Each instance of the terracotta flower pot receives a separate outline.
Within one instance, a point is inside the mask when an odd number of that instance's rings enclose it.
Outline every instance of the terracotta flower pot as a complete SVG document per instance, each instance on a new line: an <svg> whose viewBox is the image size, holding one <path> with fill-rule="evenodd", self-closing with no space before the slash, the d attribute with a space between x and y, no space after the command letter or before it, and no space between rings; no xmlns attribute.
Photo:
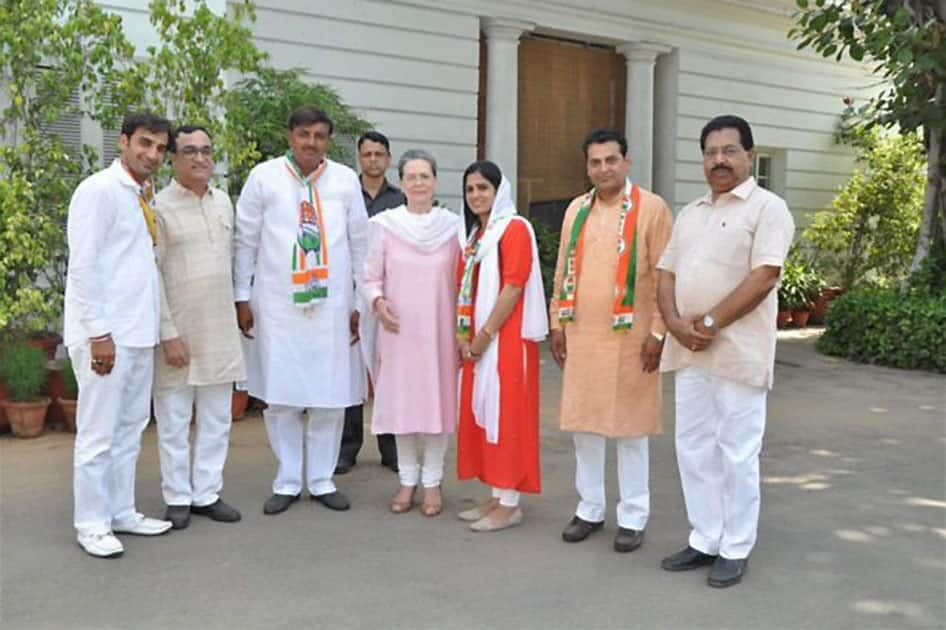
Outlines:
<svg viewBox="0 0 946 630"><path fill-rule="evenodd" d="M7 392L2 382L0 382L0 433L6 433L11 429L4 409L1 402L7 398Z"/></svg>
<svg viewBox="0 0 946 630"><path fill-rule="evenodd" d="M45 353L48 360L54 360L57 349L63 338L55 333L46 333L41 335L31 338L26 341L28 345L42 349Z"/></svg>
<svg viewBox="0 0 946 630"><path fill-rule="evenodd" d="M234 390L232 397L232 417L233 421L237 421L243 418L247 409L249 401L249 396L247 391L243 390Z"/></svg>
<svg viewBox="0 0 946 630"><path fill-rule="evenodd" d="M77 401L75 400L61 398L57 398L56 401L62 413L63 419L63 423L67 431L72 433L76 433L76 409Z"/></svg>
<svg viewBox="0 0 946 630"><path fill-rule="evenodd" d="M788 325L792 318L792 314L791 311L785 310L779 310L777 316L777 329L785 329Z"/></svg>
<svg viewBox="0 0 946 630"><path fill-rule="evenodd" d="M809 319L811 315L811 311L806 309L806 310L791 311L791 317L792 321L797 328L803 328L807 326Z"/></svg>
<svg viewBox="0 0 946 630"><path fill-rule="evenodd" d="M4 407L14 435L25 438L36 437L43 433L45 417L50 403L50 398L43 398L32 402L14 402L6 399L0 403Z"/></svg>
<svg viewBox="0 0 946 630"><path fill-rule="evenodd" d="M63 410L58 401L65 397L65 384L61 367L48 370L48 377L45 389L45 394L53 401L50 405L47 414L47 421L51 424L64 423Z"/></svg>

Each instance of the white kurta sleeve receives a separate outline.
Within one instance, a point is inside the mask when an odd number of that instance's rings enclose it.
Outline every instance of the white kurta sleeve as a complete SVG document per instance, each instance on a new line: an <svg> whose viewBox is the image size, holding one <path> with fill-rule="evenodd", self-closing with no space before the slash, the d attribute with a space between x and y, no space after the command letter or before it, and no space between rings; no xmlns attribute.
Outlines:
<svg viewBox="0 0 946 630"><path fill-rule="evenodd" d="M107 299L105 271L100 264L100 254L104 250L109 231L114 221L115 203L108 191L81 185L73 195L68 211L67 232L69 251L67 280L73 300L77 307L78 318L82 327L91 338L111 332L111 326L106 316L105 303Z"/></svg>
<svg viewBox="0 0 946 630"><path fill-rule="evenodd" d="M362 274L368 246L367 232L368 216L358 177L352 171L351 183L348 187L346 206L348 223L347 228L352 267L352 274L356 289L356 293L360 291L360 287L362 280Z"/></svg>
<svg viewBox="0 0 946 630"><path fill-rule="evenodd" d="M161 314L160 319L160 341L165 341L179 337L180 335L174 322L166 293L164 274L164 267L167 251L167 232L162 215L157 214L155 219L158 238L155 248L155 259L158 269Z"/></svg>
<svg viewBox="0 0 946 630"><path fill-rule="evenodd" d="M249 301L251 294L251 286L256 265L263 219L263 206L258 171L254 168L245 183L238 200L236 210L233 258L234 298L236 302Z"/></svg>
<svg viewBox="0 0 946 630"><path fill-rule="evenodd" d="M360 290L360 294L369 309L377 298L383 296L384 292L383 284L384 280L385 257L383 232L384 228L376 222L369 221L367 226L368 240L368 246L363 268Z"/></svg>

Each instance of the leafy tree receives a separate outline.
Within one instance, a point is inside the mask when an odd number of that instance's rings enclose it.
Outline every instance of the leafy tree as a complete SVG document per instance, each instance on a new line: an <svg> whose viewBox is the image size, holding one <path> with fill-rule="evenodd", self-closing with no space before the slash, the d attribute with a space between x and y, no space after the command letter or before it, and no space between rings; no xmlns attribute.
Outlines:
<svg viewBox="0 0 946 630"><path fill-rule="evenodd" d="M880 129L867 130L860 128L847 135L857 151L857 168L834 201L831 208L816 213L804 233L804 240L815 247L817 265L836 274L831 280L846 290L865 280L878 285L897 286L907 277L923 213L924 151L918 134L895 135L882 133Z"/></svg>
<svg viewBox="0 0 946 630"><path fill-rule="evenodd" d="M228 175L231 191L238 193L252 166L260 161L281 155L288 149L286 129L287 121L294 110L305 105L313 105L327 113L335 124L335 137L352 139L369 130L371 125L352 111L331 87L306 82L300 69L279 70L264 67L253 76L244 79L232 87L225 100L226 116L235 144L243 149L232 156ZM341 162L351 162L354 156L348 143L336 141L331 144L329 156Z"/></svg>
<svg viewBox="0 0 946 630"><path fill-rule="evenodd" d="M796 25L789 33L789 37L799 41L798 49L811 48L826 57L834 56L838 61L846 55L856 61L864 61L872 65L875 73L884 78L887 86L881 93L855 112L852 101L848 101L849 112L857 114L870 125L889 127L896 125L906 132L922 129L927 158L925 202L911 267L915 272L934 247L935 241L946 236L946 91L946 2L940 0L795 0L799 9L795 18Z"/></svg>
<svg viewBox="0 0 946 630"><path fill-rule="evenodd" d="M0 149L0 334L5 336L47 330L61 316L66 260L65 220L72 190L97 161L94 151L86 150L81 155L70 154L49 128L64 115L77 114L109 125L114 124L126 103L120 97L110 98L101 91L101 85L115 85L118 94L131 92L134 82L129 73L134 47L124 38L119 17L108 14L90 0L7 0L0 5L0 71L6 80L0 88L3 145ZM79 90L84 96L78 104L70 100Z"/></svg>

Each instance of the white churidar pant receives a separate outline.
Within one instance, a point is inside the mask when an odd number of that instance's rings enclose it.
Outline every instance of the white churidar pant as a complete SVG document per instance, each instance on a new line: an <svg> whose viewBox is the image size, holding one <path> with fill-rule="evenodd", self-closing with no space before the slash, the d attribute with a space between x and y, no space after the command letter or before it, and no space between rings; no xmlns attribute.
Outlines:
<svg viewBox="0 0 946 630"><path fill-rule="evenodd" d="M521 494L517 491L509 489L495 488L492 488L492 497L498 499L500 504L505 507L518 507Z"/></svg>
<svg viewBox="0 0 946 630"><path fill-rule="evenodd" d="M117 346L114 366L110 374L101 376L92 371L90 345L86 343L70 347L69 352L79 387L77 409L77 431L74 447L74 525L79 534L100 534L110 532L114 523L132 521L135 517L135 488L136 466L141 444L141 434L150 419L149 405L153 375L153 348L137 348Z"/></svg>
<svg viewBox="0 0 946 630"><path fill-rule="evenodd" d="M278 463L277 475L273 484L273 493L285 495L296 495L301 493L305 471L306 485L311 496L318 496L335 492L336 487L332 479L338 458L344 423L344 408L306 408L281 405L270 405L264 412L264 420L270 444ZM307 427L303 423L303 412L308 416Z"/></svg>
<svg viewBox="0 0 946 630"><path fill-rule="evenodd" d="M168 506L207 506L216 502L223 487L223 470L227 455L232 418L232 382L202 386L186 386L154 393L154 406L158 432L163 497ZM196 430L192 459L189 439L191 416L196 402Z"/></svg>
<svg viewBox="0 0 946 630"><path fill-rule="evenodd" d="M620 500L616 508L617 522L620 527L638 530L645 530L650 510L648 437L636 438L616 438L618 478ZM598 523L604 520L606 507L605 468L607 438L598 434L584 433L573 433L576 457L576 487L581 500L575 514L585 521Z"/></svg>
<svg viewBox="0 0 946 630"><path fill-rule="evenodd" d="M395 436L397 450L399 475L401 485L411 487L415 486L420 482L426 488L438 487L443 479L444 461L448 440L448 434L430 434L412 433L410 434L399 434ZM423 441L423 461L422 468L419 459L420 447Z"/></svg>
<svg viewBox="0 0 946 630"><path fill-rule="evenodd" d="M756 540L760 506L760 482L759 459L765 426L767 390L729 381L694 366L678 371L676 377L676 451L687 512L692 529L689 539L690 546L704 553L722 556L729 559L742 559L748 556Z"/></svg>

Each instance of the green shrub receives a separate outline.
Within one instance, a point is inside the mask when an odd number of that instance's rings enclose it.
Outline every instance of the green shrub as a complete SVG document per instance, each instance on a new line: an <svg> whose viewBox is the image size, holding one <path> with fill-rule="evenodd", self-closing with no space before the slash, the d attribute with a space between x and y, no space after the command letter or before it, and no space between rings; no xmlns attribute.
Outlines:
<svg viewBox="0 0 946 630"><path fill-rule="evenodd" d="M537 219L530 219L536 236L537 246L545 294L547 302L552 300L555 269L557 262L560 234L547 226Z"/></svg>
<svg viewBox="0 0 946 630"><path fill-rule="evenodd" d="M821 276L813 269L806 264L798 261L791 256L786 261L783 267L782 277L778 291L779 310L805 310L811 308L820 295L825 285Z"/></svg>
<svg viewBox="0 0 946 630"><path fill-rule="evenodd" d="M78 390L78 386L73 366L71 360L67 358L62 365L62 375L64 386L64 398L68 400L74 400L77 398Z"/></svg>
<svg viewBox="0 0 946 630"><path fill-rule="evenodd" d="M946 373L946 295L935 296L923 291L900 291L872 288L865 288L851 291L833 302L826 316L826 330L816 345L821 352L860 362L907 369L921 369Z"/></svg>
<svg viewBox="0 0 946 630"><path fill-rule="evenodd" d="M34 400L39 396L47 380L46 366L47 362L44 352L38 348L24 344L17 344L5 348L0 355L0 377L8 391L10 399L16 402L25 402Z"/></svg>

